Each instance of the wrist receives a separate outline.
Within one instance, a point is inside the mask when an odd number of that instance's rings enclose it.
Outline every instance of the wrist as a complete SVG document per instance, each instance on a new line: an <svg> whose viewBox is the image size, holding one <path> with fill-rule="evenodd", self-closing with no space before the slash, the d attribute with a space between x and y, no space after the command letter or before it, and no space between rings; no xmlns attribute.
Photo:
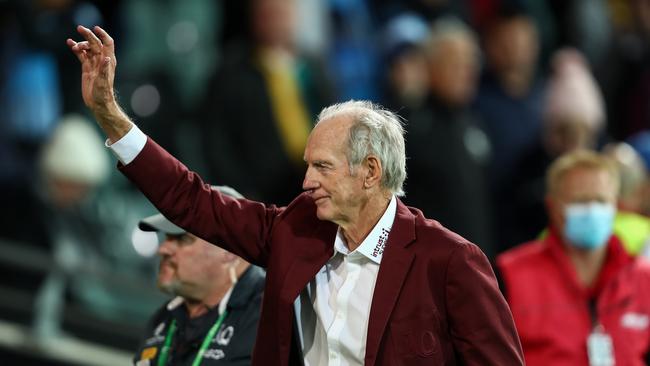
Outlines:
<svg viewBox="0 0 650 366"><path fill-rule="evenodd" d="M90 108L97 119L109 119L120 114L121 110L114 96L111 96L108 100L97 103L97 102Z"/></svg>
<svg viewBox="0 0 650 366"><path fill-rule="evenodd" d="M98 123L108 138L111 144L112 143L119 140L130 130L133 124L114 98L112 100L93 109L93 112Z"/></svg>

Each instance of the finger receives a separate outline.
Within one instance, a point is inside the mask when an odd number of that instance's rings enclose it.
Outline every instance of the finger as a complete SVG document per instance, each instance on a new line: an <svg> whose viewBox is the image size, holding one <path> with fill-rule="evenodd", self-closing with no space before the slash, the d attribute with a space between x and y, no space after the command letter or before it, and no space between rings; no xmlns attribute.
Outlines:
<svg viewBox="0 0 650 366"><path fill-rule="evenodd" d="M79 43L76 42L71 39L67 39L66 43L70 48L72 52L73 52L80 62L83 62L85 59L85 49L83 48L78 47Z"/></svg>
<svg viewBox="0 0 650 366"><path fill-rule="evenodd" d="M88 43L84 41L85 42L78 42L78 43L70 39L69 38L66 42L69 47L73 52L77 53L80 51L84 51L89 50L90 47Z"/></svg>
<svg viewBox="0 0 650 366"><path fill-rule="evenodd" d="M76 45L72 46L76 49L83 50L90 50L90 46L88 42L86 41L82 41L84 42L78 42Z"/></svg>
<svg viewBox="0 0 650 366"><path fill-rule="evenodd" d="M101 51L101 46L102 46L101 42L90 29L84 27L80 25L77 28L77 30L88 42L90 46L90 50L95 53L100 53Z"/></svg>
<svg viewBox="0 0 650 366"><path fill-rule="evenodd" d="M93 29L95 34L99 37L104 46L108 47L110 51L114 51L114 41L110 35L104 30L100 27L96 25Z"/></svg>
<svg viewBox="0 0 650 366"><path fill-rule="evenodd" d="M67 42L68 46L73 50L89 50L90 48L88 41L76 42L70 39L68 39Z"/></svg>

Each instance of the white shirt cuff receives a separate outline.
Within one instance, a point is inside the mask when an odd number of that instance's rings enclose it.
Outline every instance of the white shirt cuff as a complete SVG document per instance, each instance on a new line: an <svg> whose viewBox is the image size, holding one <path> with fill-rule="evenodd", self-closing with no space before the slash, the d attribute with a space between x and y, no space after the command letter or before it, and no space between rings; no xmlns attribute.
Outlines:
<svg viewBox="0 0 650 366"><path fill-rule="evenodd" d="M126 165L133 161L143 149L147 141L147 136L134 124L130 130L120 139L112 144L109 144L108 138L105 143L105 146L109 148L122 164Z"/></svg>

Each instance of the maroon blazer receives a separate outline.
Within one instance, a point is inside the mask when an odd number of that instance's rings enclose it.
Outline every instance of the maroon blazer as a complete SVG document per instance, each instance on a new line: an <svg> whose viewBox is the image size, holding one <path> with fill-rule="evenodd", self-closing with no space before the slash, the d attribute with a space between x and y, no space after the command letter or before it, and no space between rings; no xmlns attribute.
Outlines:
<svg viewBox="0 0 650 366"><path fill-rule="evenodd" d="M365 365L524 365L523 354L509 308L499 290L489 262L478 247L443 227L438 222L424 218L419 210L407 207L398 200L396 217L383 256L372 300L368 329L365 360ZM220 246L267 270L262 312L253 359L254 365L289 365L292 344L294 311L294 300L332 255L337 224L317 219L315 205L307 195L300 195L286 207L279 208L248 200L236 200L218 193L149 138L143 150L132 163L119 167L167 218L190 232Z"/></svg>

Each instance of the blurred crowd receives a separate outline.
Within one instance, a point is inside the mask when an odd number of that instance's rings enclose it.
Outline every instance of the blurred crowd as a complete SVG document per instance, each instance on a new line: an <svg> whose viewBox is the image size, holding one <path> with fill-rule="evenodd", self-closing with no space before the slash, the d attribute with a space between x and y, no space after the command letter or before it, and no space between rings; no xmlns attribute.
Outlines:
<svg viewBox="0 0 650 366"><path fill-rule="evenodd" d="M113 161L81 99L78 62L65 45L66 38L75 38L75 25L100 25L115 37L119 68L116 80L119 101L140 128L211 183L233 186L248 198L284 205L299 193L305 168L302 155L306 139L320 109L334 102L360 98L378 102L404 117L408 160L405 202L480 246L490 258L518 244L538 237L549 226L545 206L547 168L556 158L579 149L601 151L617 163L621 179L616 218L623 246L631 254L650 253L650 65L650 0L250 0L244 1L168 0L77 1L73 0L2 0L0 6L0 185L3 195L0 217L0 238L47 254L51 261L47 269L20 274L18 266L0 265L0 286L28 289L33 296L28 302L37 316L30 321L39 334L48 336L61 331L61 314L71 303L105 319L126 319L143 324L160 299L132 290L121 281L105 281L108 273L154 283L156 263L132 238L138 219L154 212L152 206L112 167Z"/></svg>

